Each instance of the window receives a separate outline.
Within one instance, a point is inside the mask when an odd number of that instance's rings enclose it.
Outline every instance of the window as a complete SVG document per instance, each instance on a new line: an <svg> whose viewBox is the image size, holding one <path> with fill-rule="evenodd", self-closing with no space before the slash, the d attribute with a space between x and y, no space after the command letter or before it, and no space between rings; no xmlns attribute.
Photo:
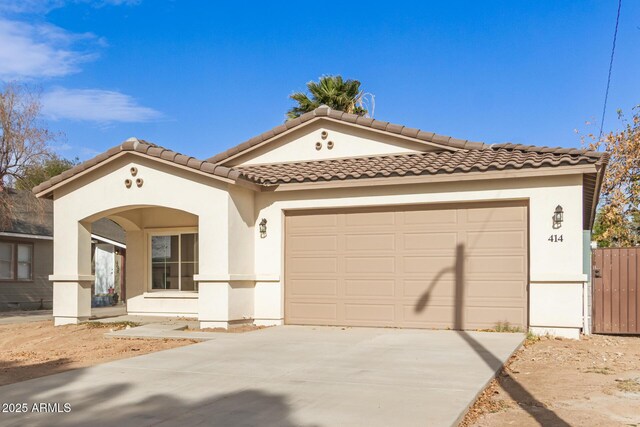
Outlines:
<svg viewBox="0 0 640 427"><path fill-rule="evenodd" d="M32 280L33 252L33 244L28 244L5 242L0 242L0 280L21 280L28 281Z"/></svg>
<svg viewBox="0 0 640 427"><path fill-rule="evenodd" d="M150 240L151 250L151 290L158 290L197 291L197 286L193 279L194 275L198 273L198 233L182 233L167 235L152 235Z"/></svg>

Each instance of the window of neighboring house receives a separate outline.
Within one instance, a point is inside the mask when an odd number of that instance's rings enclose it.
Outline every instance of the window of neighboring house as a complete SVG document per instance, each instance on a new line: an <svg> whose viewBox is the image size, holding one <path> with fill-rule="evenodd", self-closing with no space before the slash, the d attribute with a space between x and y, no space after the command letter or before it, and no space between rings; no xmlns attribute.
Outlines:
<svg viewBox="0 0 640 427"><path fill-rule="evenodd" d="M0 242L0 280L21 280L30 281L33 277L33 245L25 243Z"/></svg>
<svg viewBox="0 0 640 427"><path fill-rule="evenodd" d="M181 233L174 234L152 235L150 239L151 252L151 290L158 290L197 291L197 286L192 277L198 273L198 233Z"/></svg>

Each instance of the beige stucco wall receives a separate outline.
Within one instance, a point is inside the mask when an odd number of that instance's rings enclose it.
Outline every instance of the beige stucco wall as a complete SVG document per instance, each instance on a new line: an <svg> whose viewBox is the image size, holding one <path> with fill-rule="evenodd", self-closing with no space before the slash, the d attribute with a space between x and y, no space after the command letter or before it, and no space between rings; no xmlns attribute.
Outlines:
<svg viewBox="0 0 640 427"><path fill-rule="evenodd" d="M146 253L147 229L198 225L200 274L204 277L223 279L230 273L229 244L229 184L139 156L128 153L54 191L54 316L63 324L65 318L74 319L88 317L90 309L85 302L87 283L91 283L90 266L90 223L108 215L127 230L127 279L128 301L132 311L150 314L170 311L177 315L197 315L199 309L198 300L181 296L173 301L170 294L161 299L156 295L147 298ZM142 187L125 188L124 180L137 178L145 180ZM138 168L137 176L132 177L130 167Z"/></svg>
<svg viewBox="0 0 640 427"><path fill-rule="evenodd" d="M284 212L288 210L329 207L376 206L429 203L512 200L527 200L529 204L530 284L530 302L529 313L531 325L549 328L579 328L582 320L582 308L579 297L576 304L566 304L566 294L574 295L579 293L585 278L582 272L582 175L576 174L562 176L419 184L414 185L349 188L263 193L256 195L257 222L262 217L267 218L269 226L269 235L266 239L255 238L256 277L279 277L278 282L266 282L260 285L260 298L256 297L256 313L274 313L274 301L279 302L279 319L283 319L284 295L282 281L284 269L283 260ZM552 226L552 215L557 205L564 206L564 221L560 229L554 230ZM563 242L553 243L548 241L551 234L563 234ZM563 286L560 292L561 298L554 298L555 287L559 282ZM564 312L561 317L556 312Z"/></svg>
<svg viewBox="0 0 640 427"><path fill-rule="evenodd" d="M312 160L319 160L333 158L365 156L423 151L432 151L433 147L425 143L411 141L405 138L383 133L370 129L365 129L325 119L320 119L307 126L280 137L277 141L271 142L266 146L256 149L242 156L228 161L228 165L273 163ZM323 130L329 132L326 139L320 138ZM327 145L330 140L334 143L333 148L329 149ZM316 142L321 142L321 149L316 149Z"/></svg>
<svg viewBox="0 0 640 427"><path fill-rule="evenodd" d="M312 184L307 189L292 191L257 192L132 154L126 154L55 191L55 252L65 256L55 256L54 271L55 318L81 318L88 314L84 302L87 282L91 281L87 250L90 222L107 215L127 230L127 308L134 313L197 316L204 326L228 326L228 322L252 319L259 324L282 324L284 301L283 228L285 211L297 209L403 205L480 201L525 200L529 203L530 287L529 319L531 327L574 336L582 321L581 289L585 280L582 263L582 177L580 173L551 176L474 180L397 185L346 187L315 189ZM430 150L430 146L323 120L285 136L268 151L263 147L229 163L261 163ZM199 293L148 292L148 230L196 226L199 232L200 270L196 278L200 285ZM125 188L124 179L131 178L130 169L133 165L139 169L136 178L145 179L142 187ZM564 206L564 222L560 230L552 229L552 215L557 205ZM262 217L267 220L267 236L262 238L257 229ZM563 242L553 243L548 241L551 234L563 234ZM334 150L326 150L327 140L335 141ZM319 137L323 129L330 133L325 141ZM315 150L316 141L324 141L322 150Z"/></svg>

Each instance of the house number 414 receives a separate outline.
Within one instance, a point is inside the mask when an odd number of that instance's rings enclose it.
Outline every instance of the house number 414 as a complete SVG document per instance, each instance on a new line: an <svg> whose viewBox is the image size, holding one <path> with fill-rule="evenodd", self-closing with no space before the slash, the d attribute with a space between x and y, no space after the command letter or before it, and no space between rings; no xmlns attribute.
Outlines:
<svg viewBox="0 0 640 427"><path fill-rule="evenodd" d="M559 242L563 242L563 236L561 233L560 235L556 234L552 234L548 239L549 242L555 243Z"/></svg>

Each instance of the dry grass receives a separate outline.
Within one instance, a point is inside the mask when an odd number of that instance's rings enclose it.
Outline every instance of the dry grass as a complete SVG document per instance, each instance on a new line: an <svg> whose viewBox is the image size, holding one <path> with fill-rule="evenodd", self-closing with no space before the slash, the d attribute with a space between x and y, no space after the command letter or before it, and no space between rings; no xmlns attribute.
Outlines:
<svg viewBox="0 0 640 427"><path fill-rule="evenodd" d="M78 325L69 325L54 327L52 321L0 325L0 386L65 371L94 365L110 361L187 345L196 342L192 340L128 339L124 340L104 337L106 329L124 328L131 326L131 322L111 323L90 322Z"/></svg>
<svg viewBox="0 0 640 427"><path fill-rule="evenodd" d="M617 380L617 389L624 392L633 393L640 393L640 378L635 379Z"/></svg>
<svg viewBox="0 0 640 427"><path fill-rule="evenodd" d="M503 370L480 395L460 425L466 427L499 427L507 425L523 426L546 425L606 426L615 425L640 425L640 412L638 406L640 395L640 337L593 335L578 340L560 339L548 336L528 337L524 345L509 361Z"/></svg>

